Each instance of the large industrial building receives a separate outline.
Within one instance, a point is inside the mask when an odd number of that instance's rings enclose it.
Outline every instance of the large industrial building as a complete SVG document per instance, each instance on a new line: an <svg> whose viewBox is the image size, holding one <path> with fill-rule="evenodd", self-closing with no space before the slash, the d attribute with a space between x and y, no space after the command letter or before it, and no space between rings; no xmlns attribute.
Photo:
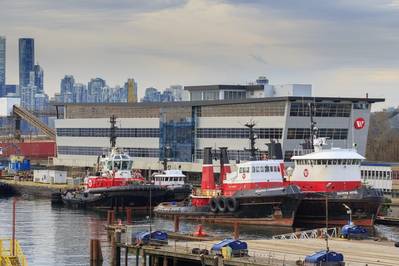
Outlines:
<svg viewBox="0 0 399 266"><path fill-rule="evenodd" d="M201 100L195 101L196 97L191 97L192 101L167 103L85 104L64 104L64 118L56 120L55 124L57 136L57 153L56 164L75 166L93 166L101 153L105 153L109 146L110 125L109 117L114 114L118 119L117 146L124 148L130 155L136 158L134 167L142 169L156 169L161 168L160 160L164 158L165 147L171 147L171 167L179 167L187 171L199 171L204 147L228 147L230 160L248 160L249 131L244 125L251 120L256 123L257 146L261 153L267 153L266 143L276 140L282 144L284 157L287 161L297 151L301 149L301 145L310 133L310 114L309 103L313 106L314 119L320 136L329 138L331 146L347 148L356 144L359 153L365 156L371 105L385 99L369 98L344 98L296 96L252 98L236 93L241 99L221 99L217 96L223 94L219 91L227 87L213 87L215 99L204 96L209 88L204 87L202 91L198 88L188 87L190 93L194 92ZM230 98L230 93L224 91L223 95Z"/></svg>

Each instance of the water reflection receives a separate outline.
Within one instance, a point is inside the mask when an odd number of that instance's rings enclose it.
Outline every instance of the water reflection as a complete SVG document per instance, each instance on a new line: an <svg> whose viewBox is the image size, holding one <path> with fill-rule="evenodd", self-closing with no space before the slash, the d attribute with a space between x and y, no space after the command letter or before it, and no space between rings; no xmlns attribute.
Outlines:
<svg viewBox="0 0 399 266"><path fill-rule="evenodd" d="M99 238L101 242L105 265L109 264L110 247L104 227L106 224L106 213L70 209L61 207L52 207L49 200L37 200L31 201L20 199L17 203L17 226L16 235L28 259L29 265L38 265L42 266L59 265L88 265L89 261L89 238ZM12 222L12 199L0 199L0 238L7 238L11 237ZM253 226L251 227L246 226L245 228L240 228L241 237L246 238L262 238L269 237L275 234L285 233L292 230L285 228L266 228ZM212 225L204 225L204 231L211 235L226 236L231 236L232 232L232 226ZM377 232L384 235L393 240L399 241L399 229L385 226L377 226ZM173 221L155 218L153 222L152 228L156 229L169 230L173 230ZM135 230L146 230L148 222L146 216L142 216L134 215L134 221L136 225L144 225L141 227L135 227ZM197 222L181 222L180 227L181 231L186 232L193 232L197 226Z"/></svg>

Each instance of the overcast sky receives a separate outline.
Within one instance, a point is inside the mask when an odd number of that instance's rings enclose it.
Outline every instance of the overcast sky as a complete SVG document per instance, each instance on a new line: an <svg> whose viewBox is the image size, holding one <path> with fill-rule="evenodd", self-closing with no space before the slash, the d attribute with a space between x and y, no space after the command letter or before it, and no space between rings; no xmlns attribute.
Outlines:
<svg viewBox="0 0 399 266"><path fill-rule="evenodd" d="M365 96L367 91L370 97L385 97L387 101L378 107L397 106L399 102L399 0L216 0L33 0L0 0L0 34L7 37L7 83L18 83L18 62L17 45L19 37L31 37L35 39L36 59L45 70L45 90L51 96L59 90L60 79L66 74L72 74L78 82L85 83L92 77L103 77L110 86L121 85L129 77L135 78L139 85L139 97L143 95L145 88L152 86L161 89L173 84L191 85L223 83L234 84L251 82L259 75L266 75L272 84L297 83L313 83L314 96Z"/></svg>

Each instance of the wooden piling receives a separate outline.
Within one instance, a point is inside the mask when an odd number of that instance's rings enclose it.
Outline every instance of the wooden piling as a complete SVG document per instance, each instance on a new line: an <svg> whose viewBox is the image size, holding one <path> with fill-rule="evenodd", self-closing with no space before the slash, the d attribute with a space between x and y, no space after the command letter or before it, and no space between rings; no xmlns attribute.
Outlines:
<svg viewBox="0 0 399 266"><path fill-rule="evenodd" d="M102 265L103 259L102 253L100 240L98 239L91 239L90 242L90 266L98 266Z"/></svg>
<svg viewBox="0 0 399 266"><path fill-rule="evenodd" d="M233 237L235 240L239 239L239 224L238 222L234 222L234 230Z"/></svg>
<svg viewBox="0 0 399 266"><path fill-rule="evenodd" d="M126 246L125 249L125 266L128 266L128 255L129 249L128 251L128 246Z"/></svg>
<svg viewBox="0 0 399 266"><path fill-rule="evenodd" d="M115 220L115 211L113 210L108 210L107 213L107 221L108 225L110 225L114 224Z"/></svg>
<svg viewBox="0 0 399 266"><path fill-rule="evenodd" d="M174 232L179 232L179 217L180 216L176 215L174 217Z"/></svg>
<svg viewBox="0 0 399 266"><path fill-rule="evenodd" d="M111 265L114 266L120 266L121 264L121 250L120 246L121 240L121 231L119 230L115 230L114 234L111 235Z"/></svg>
<svg viewBox="0 0 399 266"><path fill-rule="evenodd" d="M132 225L132 208L130 207L126 207L126 223L130 225L131 223Z"/></svg>

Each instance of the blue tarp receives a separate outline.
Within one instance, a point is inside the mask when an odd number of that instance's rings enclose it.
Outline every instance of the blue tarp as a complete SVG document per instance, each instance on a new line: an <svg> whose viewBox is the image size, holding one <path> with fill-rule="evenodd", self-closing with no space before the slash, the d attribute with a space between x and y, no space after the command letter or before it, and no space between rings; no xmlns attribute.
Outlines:
<svg viewBox="0 0 399 266"><path fill-rule="evenodd" d="M12 170L17 171L27 171L31 169L30 161L25 159L21 162L18 161L12 162L11 161L9 166Z"/></svg>
<svg viewBox="0 0 399 266"><path fill-rule="evenodd" d="M306 262L310 263L327 262L325 261L332 262L343 262L344 258L342 254L341 253L337 253L333 251L329 251L327 254L327 251L323 250L324 251L320 251L312 255L308 256L306 256L305 261Z"/></svg>
<svg viewBox="0 0 399 266"><path fill-rule="evenodd" d="M154 231L150 233L151 232L144 231L146 232L137 232L135 236L136 240L147 241L149 241L150 239L150 234L151 236L151 240L164 241L166 241L168 240L168 236L166 232L160 231Z"/></svg>
<svg viewBox="0 0 399 266"><path fill-rule="evenodd" d="M343 226L341 231L342 235L343 235L346 237L350 235L365 235L368 233L366 228L352 224L348 224L344 226Z"/></svg>
<svg viewBox="0 0 399 266"><path fill-rule="evenodd" d="M247 243L239 240L229 239L224 239L224 240L213 245L211 250L216 251L221 251L222 248L228 246L234 251L235 250L246 250L247 248Z"/></svg>

